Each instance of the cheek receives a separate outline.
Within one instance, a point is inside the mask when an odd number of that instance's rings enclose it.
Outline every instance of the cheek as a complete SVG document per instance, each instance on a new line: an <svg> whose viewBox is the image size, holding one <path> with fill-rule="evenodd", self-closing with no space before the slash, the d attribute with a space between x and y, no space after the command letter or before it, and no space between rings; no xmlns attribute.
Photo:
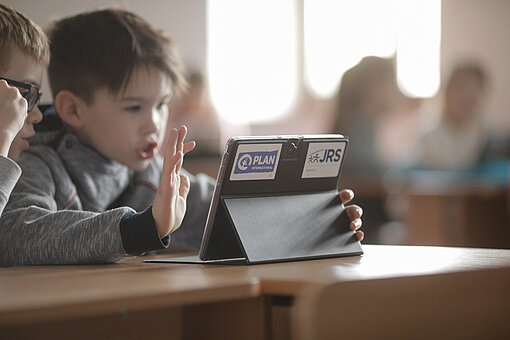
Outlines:
<svg viewBox="0 0 510 340"><path fill-rule="evenodd" d="M168 113L168 109L163 109L158 115L158 126L160 129L164 128L165 125L166 127L166 122L167 124L169 114Z"/></svg>
<svg viewBox="0 0 510 340"><path fill-rule="evenodd" d="M154 118L154 122L157 128L157 132L159 136L164 135L165 132L168 119L168 110L164 110L164 111L157 113Z"/></svg>
<svg viewBox="0 0 510 340"><path fill-rule="evenodd" d="M34 125L30 123L25 120L25 121L22 127L16 136L16 139L26 138L33 135L35 132L33 126Z"/></svg>

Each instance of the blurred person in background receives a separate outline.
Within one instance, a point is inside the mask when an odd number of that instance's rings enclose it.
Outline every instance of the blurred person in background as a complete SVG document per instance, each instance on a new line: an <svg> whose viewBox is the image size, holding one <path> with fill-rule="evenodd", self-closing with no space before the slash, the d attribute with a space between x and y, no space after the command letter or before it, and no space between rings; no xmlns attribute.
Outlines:
<svg viewBox="0 0 510 340"><path fill-rule="evenodd" d="M332 133L341 133L351 138L349 146L349 155L343 167L345 173L352 173L377 177L386 167L385 163L377 149L377 129L379 124L394 107L398 92L395 79L395 72L392 60L373 56L369 56L364 58L356 65L344 73L336 96L335 121Z"/></svg>
<svg viewBox="0 0 510 340"><path fill-rule="evenodd" d="M420 167L428 169L441 170L470 170L479 165L483 152L489 140L489 133L484 120L484 113L482 109L483 101L486 95L487 77L483 68L475 63L458 64L453 70L446 84L443 106L439 123L431 130L424 134L419 144L418 154Z"/></svg>
<svg viewBox="0 0 510 340"><path fill-rule="evenodd" d="M364 227L369 231L365 240L369 243L378 243L381 227L390 220L385 208L386 196L386 191L383 186L383 178L388 166L379 147L378 134L379 127L391 111L395 109L400 93L396 84L394 63L392 59L369 56L363 58L359 63L344 73L335 99L336 103L333 114L335 121L330 133L338 133L348 136L350 140L345 161L342 170L341 186L349 185L357 190L356 202L364 207Z"/></svg>

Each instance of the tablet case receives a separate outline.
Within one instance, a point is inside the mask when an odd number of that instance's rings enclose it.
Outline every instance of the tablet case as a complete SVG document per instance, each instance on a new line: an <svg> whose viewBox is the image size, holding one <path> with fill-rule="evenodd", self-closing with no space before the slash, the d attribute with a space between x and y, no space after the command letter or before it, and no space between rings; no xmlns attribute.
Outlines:
<svg viewBox="0 0 510 340"><path fill-rule="evenodd" d="M350 222L340 201L336 187L338 177L323 179L301 180L304 188L295 188L295 180L301 176L302 168L294 163L304 156L298 154L294 156L282 157L280 165L285 176L274 182L272 186L264 186L251 181L232 183L222 178L226 185L216 189L221 191L211 227L205 233L200 256L145 260L149 262L202 263L243 264L250 264L287 261L342 256L359 255L363 253L355 234L349 227ZM233 160L226 164L226 170L231 169ZM277 191L278 194L267 192L267 188ZM247 192L256 192L248 196ZM284 138L282 143L289 142Z"/></svg>

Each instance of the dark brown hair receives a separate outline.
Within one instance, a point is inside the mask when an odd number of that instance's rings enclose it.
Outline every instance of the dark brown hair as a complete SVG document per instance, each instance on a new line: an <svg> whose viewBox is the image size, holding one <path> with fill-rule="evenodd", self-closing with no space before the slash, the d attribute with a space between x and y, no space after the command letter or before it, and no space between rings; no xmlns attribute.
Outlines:
<svg viewBox="0 0 510 340"><path fill-rule="evenodd" d="M396 90L397 87L393 60L374 56L365 56L359 63L348 70L344 73L336 95L335 112L335 120L332 132L339 133L344 125L350 119L350 115L358 113L363 103L366 99L366 94L370 84L379 80L390 82Z"/></svg>
<svg viewBox="0 0 510 340"><path fill-rule="evenodd" d="M31 20L16 10L4 4L0 4L0 70L4 70L10 62L11 52L15 47L19 48L24 53L42 64L47 65L49 61L49 49L47 37L40 27Z"/></svg>
<svg viewBox="0 0 510 340"><path fill-rule="evenodd" d="M174 92L183 87L184 82L180 69L180 65L174 44L170 38L161 30L155 28L138 15L124 10L112 9L107 9L89 12L66 18L53 23L49 30L51 58L48 73L51 87L54 97L62 90L69 90L88 102L92 101L95 90L105 87L115 93L125 88L135 67L141 66L157 68L170 78Z"/></svg>
<svg viewBox="0 0 510 340"><path fill-rule="evenodd" d="M464 63L457 65L453 70L448 80L446 88L447 90L454 86L457 81L461 79L462 75L467 75L473 77L478 83L481 89L485 89L487 81L487 76L484 70L481 65L480 65L475 62L464 62Z"/></svg>

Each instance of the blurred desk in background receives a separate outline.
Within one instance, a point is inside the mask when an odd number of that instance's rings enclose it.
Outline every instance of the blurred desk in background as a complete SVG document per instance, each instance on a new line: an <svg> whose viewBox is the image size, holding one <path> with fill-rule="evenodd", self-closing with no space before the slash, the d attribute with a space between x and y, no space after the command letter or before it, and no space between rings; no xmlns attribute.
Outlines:
<svg viewBox="0 0 510 340"><path fill-rule="evenodd" d="M406 244L421 245L459 246L494 248L510 248L509 188L507 183L497 182L473 178L465 178L453 179L429 174L413 181L407 188L407 192L409 203L406 223L407 233Z"/></svg>

